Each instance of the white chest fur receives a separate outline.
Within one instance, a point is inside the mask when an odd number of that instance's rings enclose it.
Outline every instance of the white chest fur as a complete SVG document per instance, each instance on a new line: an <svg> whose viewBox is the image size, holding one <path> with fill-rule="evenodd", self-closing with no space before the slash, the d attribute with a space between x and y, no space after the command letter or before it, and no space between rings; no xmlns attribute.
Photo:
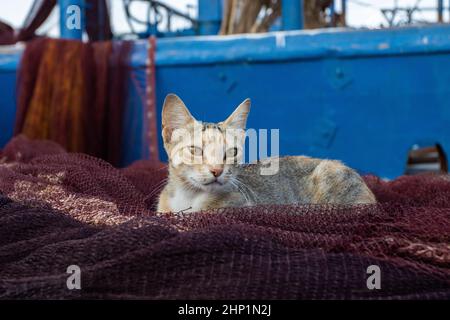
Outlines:
<svg viewBox="0 0 450 320"><path fill-rule="evenodd" d="M179 211L188 212L192 212L199 211L205 209L205 204L207 203L208 197L208 193L196 193L179 188L180 189L176 189L172 197L169 198L169 204L171 211L176 212L181 212Z"/></svg>

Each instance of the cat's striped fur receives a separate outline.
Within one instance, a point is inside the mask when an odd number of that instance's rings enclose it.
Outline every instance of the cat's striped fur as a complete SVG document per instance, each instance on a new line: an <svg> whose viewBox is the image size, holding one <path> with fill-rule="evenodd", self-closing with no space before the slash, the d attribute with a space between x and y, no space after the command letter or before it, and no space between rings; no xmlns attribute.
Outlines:
<svg viewBox="0 0 450 320"><path fill-rule="evenodd" d="M176 95L168 95L164 103L162 124L164 145L169 157L169 173L168 182L159 196L158 212L184 212L197 211L215 208L250 206L262 204L367 204L376 202L375 197L358 174L338 161L317 159L301 156L293 156L277 158L270 158L254 164L238 164L242 156L243 141L242 131L245 127L251 103L248 99L241 104L226 121L218 123L201 123L194 119L182 101ZM201 132L200 138L194 142L185 138L192 132ZM269 167L278 168L274 174L260 174ZM201 158L198 164L187 161L180 161L177 157L185 159ZM221 162L220 156L227 159L236 153L234 161ZM230 137L225 133L231 129L237 129L236 133ZM174 132L180 128L185 132L175 138ZM219 154L205 152L210 148ZM239 146L235 150L231 140Z"/></svg>

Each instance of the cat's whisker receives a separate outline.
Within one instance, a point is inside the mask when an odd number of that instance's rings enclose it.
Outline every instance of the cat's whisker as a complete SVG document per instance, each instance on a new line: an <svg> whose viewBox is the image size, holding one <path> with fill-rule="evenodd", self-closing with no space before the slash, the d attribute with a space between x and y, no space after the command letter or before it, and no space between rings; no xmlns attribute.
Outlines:
<svg viewBox="0 0 450 320"><path fill-rule="evenodd" d="M148 198L154 197L153 196L164 188L169 179L167 178L164 179L156 184L153 188L151 192L147 195L147 199Z"/></svg>
<svg viewBox="0 0 450 320"><path fill-rule="evenodd" d="M151 193L146 196L146 198L151 198L160 192L163 188L158 188L160 189L154 189Z"/></svg>
<svg viewBox="0 0 450 320"><path fill-rule="evenodd" d="M241 188L245 193L246 195L247 193L247 200L248 198L247 204L251 204L254 203L254 199L252 199L252 196L248 191L247 192L245 188L241 187Z"/></svg>
<svg viewBox="0 0 450 320"><path fill-rule="evenodd" d="M239 181L235 179L230 181L233 181L233 185L237 187L239 192L244 196L246 202L249 204L253 203L254 202L253 200L255 199L252 199L250 194L242 187L242 183Z"/></svg>
<svg viewBox="0 0 450 320"><path fill-rule="evenodd" d="M244 188L240 187L238 187L241 192L244 196L246 200L247 204L251 204L253 202L250 195Z"/></svg>
<svg viewBox="0 0 450 320"><path fill-rule="evenodd" d="M250 201L248 197L248 196L244 190L240 188L238 184L237 185L236 181L230 180L230 183L237 188L238 192L243 196L246 202L246 203L250 203Z"/></svg>
<svg viewBox="0 0 450 320"><path fill-rule="evenodd" d="M259 202L259 199L255 192L243 182L237 178L235 178L235 182L236 180L242 187L246 189L249 194L253 195L253 199L255 203Z"/></svg>
<svg viewBox="0 0 450 320"><path fill-rule="evenodd" d="M165 179L161 181L154 186L153 186L152 190L150 194L154 193L154 192L158 191L164 187L166 183L168 180L169 179Z"/></svg>
<svg viewBox="0 0 450 320"><path fill-rule="evenodd" d="M181 184L184 189L184 190L189 191L197 191L197 187L196 187L191 183L190 183L187 181L182 181L182 183Z"/></svg>

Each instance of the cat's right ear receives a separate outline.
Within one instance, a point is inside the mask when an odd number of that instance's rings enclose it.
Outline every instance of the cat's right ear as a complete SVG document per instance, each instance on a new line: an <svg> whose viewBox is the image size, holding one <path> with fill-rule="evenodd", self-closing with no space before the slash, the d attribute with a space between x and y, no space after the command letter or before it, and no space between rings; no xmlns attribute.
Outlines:
<svg viewBox="0 0 450 320"><path fill-rule="evenodd" d="M247 97L236 109L223 123L226 127L230 128L241 129L245 130L246 128L246 124L249 112L250 112L251 100Z"/></svg>
<svg viewBox="0 0 450 320"><path fill-rule="evenodd" d="M186 126L195 120L192 116L182 100L178 96L174 94L168 94L165 99L162 112L162 133L163 139L165 143L170 142L171 137L174 130L182 128Z"/></svg>

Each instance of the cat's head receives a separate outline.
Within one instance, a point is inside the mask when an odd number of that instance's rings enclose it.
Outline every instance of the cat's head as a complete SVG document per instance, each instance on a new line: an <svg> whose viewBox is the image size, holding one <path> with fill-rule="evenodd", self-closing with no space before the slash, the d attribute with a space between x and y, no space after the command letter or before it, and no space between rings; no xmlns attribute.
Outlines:
<svg viewBox="0 0 450 320"><path fill-rule="evenodd" d="M229 190L236 183L235 176L238 164L242 162L244 151L246 121L250 110L250 99L243 101L227 119L218 123L207 123L196 120L179 97L170 93L165 100L162 113L162 133L165 149L169 158L170 174L177 178L184 187L188 189L212 192L220 192Z"/></svg>

